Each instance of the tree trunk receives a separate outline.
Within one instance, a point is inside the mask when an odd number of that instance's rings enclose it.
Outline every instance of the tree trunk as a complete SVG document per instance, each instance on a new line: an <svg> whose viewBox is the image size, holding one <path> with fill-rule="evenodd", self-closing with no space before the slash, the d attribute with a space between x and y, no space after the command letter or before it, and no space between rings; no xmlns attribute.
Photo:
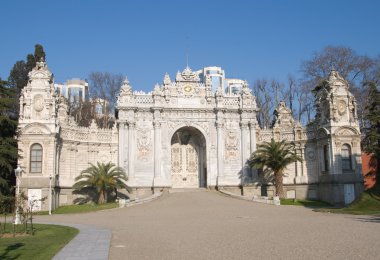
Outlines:
<svg viewBox="0 0 380 260"><path fill-rule="evenodd" d="M99 192L98 204L102 204L105 203L105 191L101 190Z"/></svg>
<svg viewBox="0 0 380 260"><path fill-rule="evenodd" d="M283 189L283 176L282 171L278 172L275 172L275 181L276 197L277 195L280 199L284 199L285 197L285 195Z"/></svg>

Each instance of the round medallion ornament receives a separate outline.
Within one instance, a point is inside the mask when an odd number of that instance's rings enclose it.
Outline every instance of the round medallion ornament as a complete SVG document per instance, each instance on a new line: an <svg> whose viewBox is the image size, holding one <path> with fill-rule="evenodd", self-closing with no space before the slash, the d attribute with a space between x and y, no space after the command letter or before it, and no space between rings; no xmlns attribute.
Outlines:
<svg viewBox="0 0 380 260"><path fill-rule="evenodd" d="M187 85L184 87L184 91L188 93L190 93L193 89L191 85Z"/></svg>
<svg viewBox="0 0 380 260"><path fill-rule="evenodd" d="M340 100L338 104L338 112L341 116L342 115L346 112L346 102L344 100Z"/></svg>
<svg viewBox="0 0 380 260"><path fill-rule="evenodd" d="M44 103L43 105L44 102L43 97L40 95L36 95L34 98L34 109L38 112L42 111L44 107Z"/></svg>
<svg viewBox="0 0 380 260"><path fill-rule="evenodd" d="M314 161L316 156L315 153L316 152L310 149L309 148L306 152L307 156L308 159L312 161Z"/></svg>

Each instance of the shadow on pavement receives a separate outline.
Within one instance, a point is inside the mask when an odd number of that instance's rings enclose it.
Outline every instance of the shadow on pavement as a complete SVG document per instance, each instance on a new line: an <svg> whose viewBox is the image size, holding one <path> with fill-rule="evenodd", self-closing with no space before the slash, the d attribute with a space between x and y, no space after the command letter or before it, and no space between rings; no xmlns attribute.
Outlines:
<svg viewBox="0 0 380 260"><path fill-rule="evenodd" d="M380 216L368 216L366 217L362 217L354 218L358 221L365 222L380 223Z"/></svg>

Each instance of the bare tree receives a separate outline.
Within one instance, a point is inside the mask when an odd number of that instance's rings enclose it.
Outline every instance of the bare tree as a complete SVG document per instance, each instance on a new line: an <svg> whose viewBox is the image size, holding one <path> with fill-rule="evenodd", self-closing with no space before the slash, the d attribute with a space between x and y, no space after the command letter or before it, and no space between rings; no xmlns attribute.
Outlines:
<svg viewBox="0 0 380 260"><path fill-rule="evenodd" d="M259 79L254 82L253 86L253 90L256 97L257 104L260 109L257 116L258 121L261 128L269 128L272 120L271 111L272 111L274 106L273 97L270 92L270 87L269 89L268 83L266 79Z"/></svg>
<svg viewBox="0 0 380 260"><path fill-rule="evenodd" d="M374 60L366 56L361 56L355 53L355 51L348 47L338 46L327 46L322 51L314 53L310 60L304 61L301 66L301 71L303 72L302 87L304 92L306 92L306 96L310 96L310 93L314 87L318 85L323 80L327 78L331 70L334 69L349 82L351 90L355 95L357 99L358 109L358 114L360 122L364 110L365 92L362 88L364 82L375 73L373 69L375 64ZM313 116L314 111L309 104L305 104L307 116Z"/></svg>
<svg viewBox="0 0 380 260"><path fill-rule="evenodd" d="M333 68L339 72L342 77L343 77L351 83L353 83L359 80L360 81L366 74L373 64L373 60L365 56L360 56L355 53L355 51L350 48L341 46L326 46L322 51L314 53L311 59L303 62L301 66L301 70L304 75L304 80L309 81L309 80L314 81L314 85L316 85L322 80L328 77L330 72Z"/></svg>
<svg viewBox="0 0 380 260"><path fill-rule="evenodd" d="M97 114L96 121L100 127L110 127L113 123L115 107L116 103L116 99L120 90L120 88L124 79L123 75L119 74L113 74L106 72L93 72L89 74L90 91L90 95ZM101 111L99 110L99 106L101 107Z"/></svg>
<svg viewBox="0 0 380 260"><path fill-rule="evenodd" d="M90 126L92 119L96 119L95 107L93 102L91 101L82 101L82 100L74 106L70 106L70 115L72 115L79 126L87 127Z"/></svg>

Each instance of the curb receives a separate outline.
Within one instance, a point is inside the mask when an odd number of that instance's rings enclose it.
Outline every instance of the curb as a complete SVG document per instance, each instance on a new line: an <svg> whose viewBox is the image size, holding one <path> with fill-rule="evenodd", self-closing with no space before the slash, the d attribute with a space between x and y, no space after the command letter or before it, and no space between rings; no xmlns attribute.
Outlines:
<svg viewBox="0 0 380 260"><path fill-rule="evenodd" d="M253 197L252 199L250 198L238 195L222 190L219 190L217 191L225 195L230 197L235 198L242 200L259 203L265 204L278 206L280 205L280 201L276 202L276 201L267 197L256 197L258 198Z"/></svg>
<svg viewBox="0 0 380 260"><path fill-rule="evenodd" d="M141 199L137 199L129 201L126 201L125 199L124 203L121 201L119 201L119 208L129 207L146 203L153 201L159 198L163 195L163 192L157 192L151 196Z"/></svg>

